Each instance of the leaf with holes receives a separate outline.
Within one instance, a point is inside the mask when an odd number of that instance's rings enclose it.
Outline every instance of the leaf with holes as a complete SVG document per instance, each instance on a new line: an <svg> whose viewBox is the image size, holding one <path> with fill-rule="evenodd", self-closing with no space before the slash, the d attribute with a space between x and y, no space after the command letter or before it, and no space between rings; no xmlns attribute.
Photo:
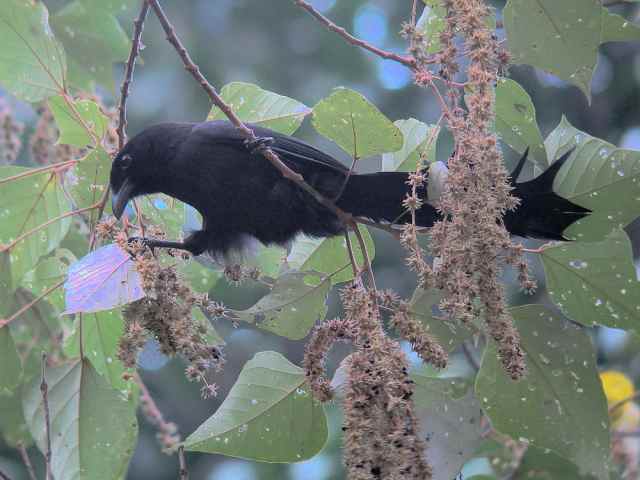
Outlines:
<svg viewBox="0 0 640 480"><path fill-rule="evenodd" d="M110 90L114 91L113 63L126 61L130 48L130 42L127 34L120 25L114 14L122 12L103 0L76 0L66 4L52 16L51 23L56 35L62 42L69 58L70 65L69 72L69 82L76 88L87 87L87 80L96 81Z"/></svg>
<svg viewBox="0 0 640 480"><path fill-rule="evenodd" d="M57 249L54 254L42 260L37 264L36 268L26 273L23 278L22 287L30 290L33 295L37 297L46 294L46 300L60 312L64 309L64 294L62 285L66 278L69 265L76 261L75 256L69 251L65 249Z"/></svg>
<svg viewBox="0 0 640 480"><path fill-rule="evenodd" d="M290 362L277 352L259 352L244 366L236 382L215 414L198 427L184 442L186 450L213 453L265 462L298 462L311 458L323 448L328 436L327 421L321 404L313 398L306 384L303 370Z"/></svg>
<svg viewBox="0 0 640 480"><path fill-rule="evenodd" d="M548 165L546 152L543 139L536 120L536 110L528 93L514 80L503 78L498 81L496 89L496 129L503 141L516 151L521 154L529 147L529 153L528 158L536 164L541 170L545 170Z"/></svg>
<svg viewBox="0 0 640 480"><path fill-rule="evenodd" d="M433 54L440 51L441 46L440 37L446 26L446 10L439 0L423 0L425 6L422 13L417 22L416 26L418 31L424 35L426 53Z"/></svg>
<svg viewBox="0 0 640 480"><path fill-rule="evenodd" d="M224 86L221 90L220 94L223 99L243 122L254 123L281 133L291 135L298 129L305 117L311 113L311 109L298 101L263 89L253 84L238 82L234 82ZM227 120L226 116L218 107L214 106L208 115L207 120Z"/></svg>
<svg viewBox="0 0 640 480"><path fill-rule="evenodd" d="M122 314L115 310L77 316L69 337L65 340L64 351L70 357L78 357L80 353L80 334L82 331L84 357L89 360L95 369L100 375L104 376L114 389L124 391L131 390L132 382L125 381L122 377L124 372L128 371L117 357L119 341L124 331L124 325ZM82 329L78 326L82 320Z"/></svg>
<svg viewBox="0 0 640 480"><path fill-rule="evenodd" d="M429 375L424 367L412 371L410 375L415 384L413 398L416 416L419 422L421 435L429 439L427 454L432 467L434 480L449 480L455 477L466 461L472 457L477 447L482 442L482 413L479 401L474 397L472 381L458 377L437 378Z"/></svg>
<svg viewBox="0 0 640 480"><path fill-rule="evenodd" d="M393 153L384 153L382 156L382 171L415 171L420 160L423 156L423 163L426 165L436 160L436 155L437 141L440 129L437 125L428 125L415 119L411 118L406 120L398 120L393 124L401 130L403 137L403 145L401 149Z"/></svg>
<svg viewBox="0 0 640 480"><path fill-rule="evenodd" d="M402 132L370 102L366 98L356 91L341 87L333 90L331 95L317 103L313 108L313 126L319 133L333 141L353 157L364 158L388 152L394 152L402 148L403 144Z"/></svg>
<svg viewBox="0 0 640 480"><path fill-rule="evenodd" d="M19 357L12 337L9 328L0 328L0 401L4 401L4 397L14 395L21 380L22 369L21 362Z"/></svg>
<svg viewBox="0 0 640 480"><path fill-rule="evenodd" d="M0 85L4 86L11 94L27 102L37 102L56 94L63 88L66 68L66 62L64 50L53 34L49 25L49 16L46 6L41 2L32 2L21 0L3 0L0 10L0 41L3 51L0 61Z"/></svg>
<svg viewBox="0 0 640 480"><path fill-rule="evenodd" d="M114 308L137 300L145 296L141 283L141 279L129 254L114 244L109 244L91 253L69 266L68 276L65 286L65 300L66 308L64 314L97 312Z"/></svg>
<svg viewBox="0 0 640 480"><path fill-rule="evenodd" d="M544 249L541 255L546 275L547 288L554 303L560 307L564 313L575 321L588 326L597 324L640 333L638 322L640 315L640 284L636 277L630 241L624 231L617 231L602 242L577 242L565 243Z"/></svg>
<svg viewBox="0 0 640 480"><path fill-rule="evenodd" d="M316 273L291 272L279 277L270 292L250 308L242 311L234 311L234 319L256 324L260 328L294 340L299 340L305 337L317 321L324 319L327 311L326 301L331 284L330 278Z"/></svg>
<svg viewBox="0 0 640 480"><path fill-rule="evenodd" d="M533 446L543 449L548 449L578 465L583 473L591 474L602 480L608 479L609 450L610 446L608 411L597 369L594 348L586 332L556 316L542 305L529 305L511 309L515 324L520 334L522 347L526 354L528 373L524 379L516 382L511 380L499 362L495 343L491 342L485 350L476 381L476 394L482 401L482 407L495 429L516 439L524 438Z"/></svg>
<svg viewBox="0 0 640 480"><path fill-rule="evenodd" d="M579 205L591 209L593 213L570 226L565 232L566 237L586 241L601 240L613 230L627 225L640 215L640 152L635 150L617 149L611 144L587 134L575 128L563 117L561 122L545 141L550 160L557 158L575 146L575 151L560 170L554 182L554 190L560 195Z"/></svg>
<svg viewBox="0 0 640 480"><path fill-rule="evenodd" d="M53 477L57 479L88 478L95 480L114 480L124 475L129 460L133 453L137 437L136 402L116 391L98 374L88 361L77 360L46 369L46 377L49 391L48 398L49 403ZM41 451L45 452L46 436L43 402L39 386L41 379L36 379L26 388L23 400L24 413L32 435Z"/></svg>
<svg viewBox="0 0 640 480"><path fill-rule="evenodd" d="M560 3L556 0L509 0L504 10L504 22L510 50L513 56L514 63L526 63L550 72L559 77L577 86L590 98L590 85L596 65L599 45L604 42L625 40L640 39L640 29L616 15L610 13L598 2L591 0L564 0Z"/></svg>
<svg viewBox="0 0 640 480"><path fill-rule="evenodd" d="M55 174L38 174L0 183L0 196L3 200L3 204L0 208L0 252L8 250L12 282L15 289L25 273L34 268L39 259L55 249L66 235L72 222L70 217L58 218L71 211L71 205L63 190L59 185ZM8 166L0 168L0 180L28 173L30 169L22 167Z"/></svg>
<svg viewBox="0 0 640 480"><path fill-rule="evenodd" d="M349 257L346 241L345 237L321 238L311 238L304 235L299 235L294 242L286 259L286 265L290 268L301 272L312 271L330 275L332 284L336 284L352 280L354 276ZM371 262L375 257L375 247L369 231L364 226L358 226ZM349 237L354 252L354 256L358 265L362 265L365 260L356 235L350 231ZM320 277L305 279L310 283L319 283L325 280Z"/></svg>
<svg viewBox="0 0 640 480"><path fill-rule="evenodd" d="M99 142L103 139L108 127L108 119L102 112L97 104L90 100L69 100L73 106L70 106L62 96L57 96L49 99L48 104L53 115L57 126L60 132L60 136L58 139L58 144L66 144L81 147L91 145L98 147L93 137ZM104 156L107 153L102 152Z"/></svg>

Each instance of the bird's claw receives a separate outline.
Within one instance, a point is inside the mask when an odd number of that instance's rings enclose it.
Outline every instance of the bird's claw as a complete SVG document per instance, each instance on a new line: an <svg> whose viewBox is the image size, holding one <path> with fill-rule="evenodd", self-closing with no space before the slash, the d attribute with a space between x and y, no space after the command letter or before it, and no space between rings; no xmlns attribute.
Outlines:
<svg viewBox="0 0 640 480"><path fill-rule="evenodd" d="M269 146L273 145L274 141L274 137L258 137L254 140L249 139L245 140L245 145L252 155L253 154L258 153Z"/></svg>
<svg viewBox="0 0 640 480"><path fill-rule="evenodd" d="M147 238L143 237L130 237L126 240L128 245L133 247L135 243L139 243L142 247L144 251L144 249L149 249L153 256L155 257L155 251L154 247L151 243L151 240ZM134 255L132 254L132 256L136 256Z"/></svg>

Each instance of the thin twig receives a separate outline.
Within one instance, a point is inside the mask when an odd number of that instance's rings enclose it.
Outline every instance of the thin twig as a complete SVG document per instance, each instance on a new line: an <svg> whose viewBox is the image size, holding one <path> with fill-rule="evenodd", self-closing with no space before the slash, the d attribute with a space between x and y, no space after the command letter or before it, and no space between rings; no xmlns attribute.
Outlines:
<svg viewBox="0 0 640 480"><path fill-rule="evenodd" d="M346 244L348 254L352 268L353 273L356 278L359 274L359 268L356 260L354 254L353 249L349 235L348 231L345 231L344 233Z"/></svg>
<svg viewBox="0 0 640 480"><path fill-rule="evenodd" d="M362 48L382 58L398 62L412 69L416 66L415 59L409 56L401 55L381 49L367 42L352 35L343 28L334 23L322 14L310 4L303 0L294 0L294 3L305 10L309 13L328 29L343 37L348 43Z"/></svg>
<svg viewBox="0 0 640 480"><path fill-rule="evenodd" d="M181 445L178 449L178 456L180 469L179 472L179 480L189 480L189 475L185 456L184 451L184 446Z"/></svg>
<svg viewBox="0 0 640 480"><path fill-rule="evenodd" d="M23 442L18 442L17 447L20 454L22 460L28 473L30 480L37 480L34 468L32 464L25 446L24 446Z"/></svg>
<svg viewBox="0 0 640 480"><path fill-rule="evenodd" d="M66 280L62 280L48 288L43 292L28 303L23 306L13 314L9 317L5 319L0 319L0 328L2 328L10 323L32 307L41 300L47 296L52 292L63 285Z"/></svg>
<svg viewBox="0 0 640 480"><path fill-rule="evenodd" d="M126 107L128 96L136 61L140 51L140 46L144 24L149 8L149 3L145 0L141 0L141 7L138 16L134 22L134 28L131 47L125 69L124 77L120 91L121 94L118 108L119 118L118 125L116 131L118 138L118 150L122 150L126 141L126 127L127 123L126 116Z"/></svg>
<svg viewBox="0 0 640 480"><path fill-rule="evenodd" d="M0 480L13 480L10 477L1 470L0 471Z"/></svg>
<svg viewBox="0 0 640 480"><path fill-rule="evenodd" d="M48 385L46 381L46 373L47 353L42 351L42 359L41 378L40 389L42 397L45 423L46 444L45 448L46 480L53 480L51 465L52 465L51 437L50 426L50 414L48 396Z"/></svg>

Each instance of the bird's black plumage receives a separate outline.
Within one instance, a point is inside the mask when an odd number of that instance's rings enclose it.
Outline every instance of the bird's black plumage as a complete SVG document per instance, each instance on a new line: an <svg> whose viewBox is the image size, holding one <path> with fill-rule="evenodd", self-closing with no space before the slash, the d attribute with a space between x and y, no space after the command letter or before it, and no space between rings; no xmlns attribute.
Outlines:
<svg viewBox="0 0 640 480"><path fill-rule="evenodd" d="M284 177L258 152L248 148L240 132L226 120L200 123L164 123L147 128L128 142L113 162L110 181L114 214L119 218L130 199L140 195L162 192L191 205L203 216L203 228L186 238L184 243L149 240L150 246L181 248L196 255L208 251L218 256L241 246L247 237L253 237L265 244L286 244L300 232L315 237L333 236L344 232L344 227L337 217L294 183ZM254 125L249 125L260 138L270 138L271 147L288 167L302 175L306 182L327 198L336 199L337 206L349 213L379 221L404 223L410 219L401 205L408 190L406 172L383 172L371 174L352 174L345 183L349 171L332 157L297 139ZM553 179L566 159L566 154L540 176L532 181L514 185L514 194L522 199L518 209L505 215L505 226L512 234L549 239L563 239L562 230L589 212L552 192ZM435 207L427 202L417 213L416 224L428 228L440 217Z"/></svg>

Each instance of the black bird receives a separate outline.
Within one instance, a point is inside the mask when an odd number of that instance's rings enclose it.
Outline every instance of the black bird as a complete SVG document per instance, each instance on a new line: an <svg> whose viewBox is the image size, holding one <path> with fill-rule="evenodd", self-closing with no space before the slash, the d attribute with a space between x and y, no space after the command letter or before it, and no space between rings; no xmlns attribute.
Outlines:
<svg viewBox="0 0 640 480"><path fill-rule="evenodd" d="M226 120L199 123L164 123L149 127L131 139L113 161L110 180L113 214L120 218L129 200L140 195L162 192L194 207L203 217L202 229L191 234L182 242L144 239L148 247L184 249L197 256L207 251L215 256L223 256L233 250L242 249L247 239L254 238L266 245L275 244L285 245L299 233L315 237L335 236L344 232L344 226L336 216L293 182L285 178L255 148L266 141L287 166L304 177L305 181L327 198L335 200L338 207L351 214L377 221L404 223L411 220L401 204L408 190L407 173L387 172L348 175L348 169L329 155L295 138L250 124L259 140L258 145L248 145L238 130ZM526 151L512 175L513 194L521 199L520 207L505 214L504 223L510 234L552 240L565 240L562 233L569 225L591 212L553 193L553 180L571 152L565 154L534 180L522 183L515 183L526 160ZM430 228L441 216L434 206L426 202L416 214L416 224ZM425 199L428 189L419 193Z"/></svg>

